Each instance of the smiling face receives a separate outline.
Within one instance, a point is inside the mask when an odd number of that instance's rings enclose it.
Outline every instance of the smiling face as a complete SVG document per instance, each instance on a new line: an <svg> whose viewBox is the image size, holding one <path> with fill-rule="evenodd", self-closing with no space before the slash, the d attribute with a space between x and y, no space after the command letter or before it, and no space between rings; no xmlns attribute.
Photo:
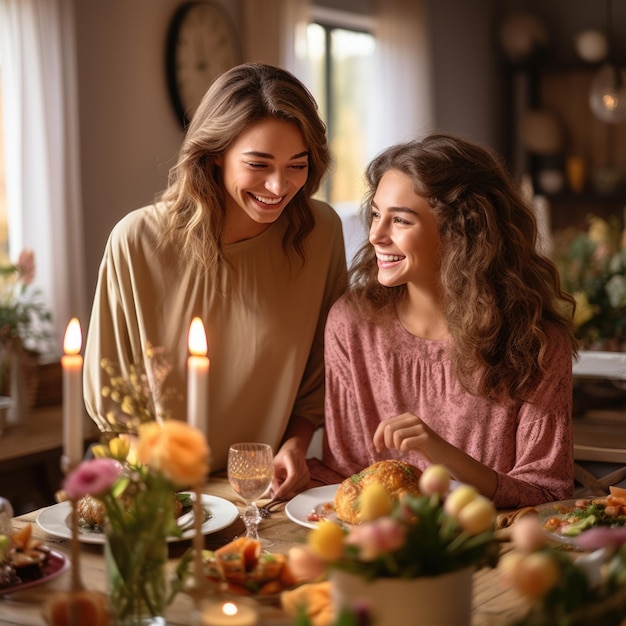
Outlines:
<svg viewBox="0 0 626 626"><path fill-rule="evenodd" d="M398 170L390 169L381 178L371 203L372 219L369 236L369 241L375 248L378 266L378 280L383 286L391 287L407 284L430 289L438 285L440 238L437 224L432 211L426 199L416 194L410 177Z"/></svg>
<svg viewBox="0 0 626 626"><path fill-rule="evenodd" d="M250 238L259 234L279 218L285 208L306 182L308 174L308 151L301 132L295 123L271 118L267 118L253 124L241 134L216 163L221 166L224 186L226 190L226 219L224 243L230 243Z"/></svg>

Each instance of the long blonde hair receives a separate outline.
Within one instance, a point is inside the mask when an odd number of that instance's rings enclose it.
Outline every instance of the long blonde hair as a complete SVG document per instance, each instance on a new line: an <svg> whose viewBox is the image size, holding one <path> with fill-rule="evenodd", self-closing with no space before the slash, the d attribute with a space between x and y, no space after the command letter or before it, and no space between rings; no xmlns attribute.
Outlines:
<svg viewBox="0 0 626 626"><path fill-rule="evenodd" d="M177 163L171 170L167 189L161 195L161 200L167 204L168 224L160 244L177 242L186 261L197 264L199 271L206 272L213 281L217 279L220 266L224 261L221 239L225 220L225 194L220 169L215 162L251 124L269 117L294 122L301 131L309 153L309 167L307 180L286 209L289 219L283 242L286 254L294 253L304 264L305 256L304 241L315 225L311 197L317 190L331 162L324 123L319 116L314 98L303 84L289 72L266 64L246 63L229 70L216 79L203 98L189 126L180 151Z"/></svg>
<svg viewBox="0 0 626 626"><path fill-rule="evenodd" d="M537 227L533 211L523 200L518 187L496 155L486 148L453 135L433 134L423 139L393 146L376 157L366 169L367 190L361 210L365 225L371 226L371 202L383 174L390 169L397 169L413 179L416 194L427 199L437 220L441 241L440 278L444 296L444 313L454 345L456 371L464 386L472 392L498 402L520 402L528 399L542 372L542 361L547 349L546 329L550 323L567 335L574 356L577 350L576 332L572 319L575 303L570 295L562 291L556 265L536 251ZM367 242L357 254L351 268L351 298L363 312L374 316L405 297L406 285L388 288L377 282L378 269L373 247Z"/></svg>

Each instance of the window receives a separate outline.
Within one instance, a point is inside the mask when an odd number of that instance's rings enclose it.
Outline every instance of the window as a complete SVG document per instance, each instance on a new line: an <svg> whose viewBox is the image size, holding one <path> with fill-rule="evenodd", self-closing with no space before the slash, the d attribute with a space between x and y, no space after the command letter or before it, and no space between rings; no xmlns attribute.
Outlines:
<svg viewBox="0 0 626 626"><path fill-rule="evenodd" d="M372 70L375 48L374 36L364 30L335 26L321 21L307 25L307 42L310 64L310 88L320 107L321 114L327 125L330 145L335 161L335 167L322 192L322 197L334 207L340 215L344 216L355 213L363 194L363 176L365 168L371 156L368 151L368 120L373 84Z"/></svg>
<svg viewBox="0 0 626 626"><path fill-rule="evenodd" d="M6 185L5 159L4 150L4 136L3 113L2 84L1 76L2 72L2 61L0 57L0 259L7 258L9 253L8 246L8 223L7 208Z"/></svg>

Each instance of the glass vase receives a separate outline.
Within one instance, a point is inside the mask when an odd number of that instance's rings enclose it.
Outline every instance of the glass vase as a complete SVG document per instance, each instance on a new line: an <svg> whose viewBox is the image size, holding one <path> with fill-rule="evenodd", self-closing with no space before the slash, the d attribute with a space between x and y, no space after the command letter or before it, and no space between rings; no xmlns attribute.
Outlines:
<svg viewBox="0 0 626 626"><path fill-rule="evenodd" d="M105 552L107 587L112 614L112 623L118 626L165 626L166 622L164 616L168 594L167 570L168 550L166 539L162 536L142 533L137 536L115 531L109 526L106 531Z"/></svg>

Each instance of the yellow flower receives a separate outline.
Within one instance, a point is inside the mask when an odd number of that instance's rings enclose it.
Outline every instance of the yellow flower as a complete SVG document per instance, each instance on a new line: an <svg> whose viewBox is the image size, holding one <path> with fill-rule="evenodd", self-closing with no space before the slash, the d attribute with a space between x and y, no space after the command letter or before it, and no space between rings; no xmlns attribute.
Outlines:
<svg viewBox="0 0 626 626"><path fill-rule="evenodd" d="M121 462L126 460L128 456L130 449L130 440L126 437L119 436L112 439L109 443L109 448L112 458L113 458Z"/></svg>
<svg viewBox="0 0 626 626"><path fill-rule="evenodd" d="M322 520L308 535L308 544L310 551L319 558L326 562L332 562L338 559L343 555L344 547L344 539L345 533L338 525L328 520Z"/></svg>
<svg viewBox="0 0 626 626"><path fill-rule="evenodd" d="M492 501L483 496L479 495L461 508L457 517L459 523L463 529L471 535L475 536L492 529L495 521L495 509Z"/></svg>
<svg viewBox="0 0 626 626"><path fill-rule="evenodd" d="M209 449L205 438L201 431L179 420L168 420L162 423L152 422L142 424L139 429L139 439L137 447L137 457L138 461L163 474L167 479L180 486L200 485L206 478L209 468Z"/></svg>
<svg viewBox="0 0 626 626"><path fill-rule="evenodd" d="M99 458L109 458L109 450L107 446L103 444L96 444L91 447L91 451L94 457Z"/></svg>
<svg viewBox="0 0 626 626"><path fill-rule="evenodd" d="M420 476L419 485L421 493L428 495L432 495L437 494L444 495L448 493L450 486L450 475L446 468L442 465L436 464L427 467Z"/></svg>
<svg viewBox="0 0 626 626"><path fill-rule="evenodd" d="M586 292L579 291L572 294L576 302L576 308L573 320L576 327L579 327L586 322L593 318L596 309L589 303L588 296Z"/></svg>
<svg viewBox="0 0 626 626"><path fill-rule="evenodd" d="M597 244L602 244L607 243L611 240L610 233L610 228L606 220L603 219L596 216L590 217L590 223L588 231L588 236L590 240Z"/></svg>
<svg viewBox="0 0 626 626"><path fill-rule="evenodd" d="M135 408L134 403L132 397L127 395L123 397L121 404L121 408L122 412L126 414L131 416L135 414Z"/></svg>
<svg viewBox="0 0 626 626"><path fill-rule="evenodd" d="M444 511L450 516L456 518L461 510L463 508L477 497L478 493L476 489L469 485L460 485L448 495L444 504Z"/></svg>
<svg viewBox="0 0 626 626"><path fill-rule="evenodd" d="M543 595L557 583L559 579L559 567L553 558L548 554L544 552L534 552L530 554L522 557L516 565L512 573L513 584L520 593L528 598L533 599L537 598Z"/></svg>
<svg viewBox="0 0 626 626"><path fill-rule="evenodd" d="M373 483L364 487L360 497L361 522L367 522L388 515L391 511L393 507L393 501L389 493L381 483Z"/></svg>
<svg viewBox="0 0 626 626"><path fill-rule="evenodd" d="M514 586L517 569L520 563L523 559L525 555L519 552L513 551L505 553L501 556L498 564L498 568L501 582L506 586Z"/></svg>

